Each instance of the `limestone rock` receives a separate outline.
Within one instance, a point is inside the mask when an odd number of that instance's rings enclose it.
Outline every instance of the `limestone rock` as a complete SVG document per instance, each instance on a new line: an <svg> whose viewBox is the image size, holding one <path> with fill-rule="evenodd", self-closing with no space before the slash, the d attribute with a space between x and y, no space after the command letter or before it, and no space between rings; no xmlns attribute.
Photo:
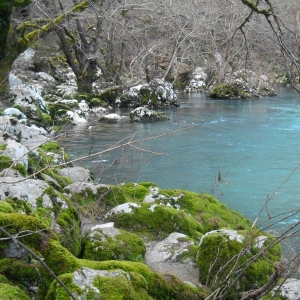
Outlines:
<svg viewBox="0 0 300 300"><path fill-rule="evenodd" d="M9 93L13 100L15 104L21 105L23 107L27 107L31 110L34 111L36 110L35 106L39 107L42 111L48 113L48 109L45 101L41 95L42 91L38 88L32 85L28 85L22 84L23 85L16 86L10 89Z"/></svg>
<svg viewBox="0 0 300 300"><path fill-rule="evenodd" d="M199 67L197 67L193 72L190 79L189 84L186 88L185 86L185 92L194 92L203 91L206 87L206 83L207 75L203 68Z"/></svg>
<svg viewBox="0 0 300 300"><path fill-rule="evenodd" d="M58 172L59 175L69 177L74 183L77 182L92 182L92 179L90 171L84 168L80 167L68 167L60 170Z"/></svg>
<svg viewBox="0 0 300 300"><path fill-rule="evenodd" d="M125 203L120 205L119 205L114 208L108 212L105 216L105 218L108 218L116 214L129 214L133 213L132 207L134 207L138 208L142 206L136 203Z"/></svg>
<svg viewBox="0 0 300 300"><path fill-rule="evenodd" d="M188 236L182 233L174 232L169 235L168 237L163 240L158 242L154 242L147 250L146 257L146 261L149 266L151 263L162 262L182 262L181 256L186 252L189 252L189 247L195 243L190 240Z"/></svg>
<svg viewBox="0 0 300 300"><path fill-rule="evenodd" d="M37 199L41 197L43 205L43 207L53 207L52 203L49 196L43 192L50 186L46 182L36 179L31 179L21 180L17 178L13 177L2 177L0 180L0 200L3 200L7 198L16 199L24 201L28 201L31 205L33 209L37 209Z"/></svg>
<svg viewBox="0 0 300 300"><path fill-rule="evenodd" d="M108 190L110 189L108 185L104 184L100 184L89 182L80 182L80 181L69 185L64 189L68 191L68 192L72 194L76 193L80 193L87 190L91 191L94 195L96 195L99 188L104 188Z"/></svg>
<svg viewBox="0 0 300 300"><path fill-rule="evenodd" d="M152 111L154 110L151 110L147 107L139 107L130 112L130 118L131 122L150 122L165 121L169 120L169 118L163 115L163 113Z"/></svg>
<svg viewBox="0 0 300 300"><path fill-rule="evenodd" d="M71 124L75 126L78 125L88 125L88 124L87 120L79 116L76 112L68 111L67 110L66 116L70 121Z"/></svg>
<svg viewBox="0 0 300 300"><path fill-rule="evenodd" d="M19 143L14 140L8 140L5 150L0 150L0 155L7 156L11 158L14 163L20 163L24 165L27 171L28 165L28 155L27 155L29 151L28 150L25 146L20 143Z"/></svg>
<svg viewBox="0 0 300 300"><path fill-rule="evenodd" d="M18 119L27 119L26 115L23 114L19 109L11 107L12 108L6 108L3 113L4 116L16 117Z"/></svg>

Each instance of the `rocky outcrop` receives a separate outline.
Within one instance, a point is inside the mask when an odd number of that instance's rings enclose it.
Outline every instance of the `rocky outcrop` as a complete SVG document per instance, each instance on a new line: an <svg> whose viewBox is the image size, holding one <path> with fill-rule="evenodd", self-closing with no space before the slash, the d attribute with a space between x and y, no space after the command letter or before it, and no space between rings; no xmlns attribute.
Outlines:
<svg viewBox="0 0 300 300"><path fill-rule="evenodd" d="M263 75L258 75L251 71L247 70L242 70L232 73L234 74L227 74L223 83L215 85L211 90L209 96L213 98L226 99L257 99L261 96L275 96L276 93L270 81L267 76Z"/></svg>
<svg viewBox="0 0 300 300"><path fill-rule="evenodd" d="M148 107L139 107L130 112L130 118L131 122L149 122L166 121L170 119L163 114L164 113L154 111L149 109Z"/></svg>
<svg viewBox="0 0 300 300"><path fill-rule="evenodd" d="M184 89L184 92L196 92L203 91L207 89L206 83L207 75L204 69L200 67L198 67L193 70L189 83Z"/></svg>
<svg viewBox="0 0 300 300"><path fill-rule="evenodd" d="M121 107L137 107L147 105L152 108L159 108L179 106L179 101L178 103L177 97L171 84L159 78L155 78L148 83L135 86L124 92L117 101L118 105Z"/></svg>

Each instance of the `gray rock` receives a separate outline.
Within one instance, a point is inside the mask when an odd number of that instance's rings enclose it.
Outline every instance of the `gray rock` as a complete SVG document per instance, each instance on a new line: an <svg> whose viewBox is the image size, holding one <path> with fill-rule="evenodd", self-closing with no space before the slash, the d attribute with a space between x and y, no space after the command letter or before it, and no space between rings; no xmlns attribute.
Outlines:
<svg viewBox="0 0 300 300"><path fill-rule="evenodd" d="M45 101L41 95L42 91L38 88L32 85L23 84L21 85L12 87L9 91L9 94L12 98L15 104L19 104L23 107L27 107L31 110L36 110L35 106L39 107L43 112L49 113L47 106Z"/></svg>
<svg viewBox="0 0 300 300"><path fill-rule="evenodd" d="M24 178L21 173L14 169L10 169L6 168L8 169L2 169L4 170L0 171L0 177L7 177L20 178Z"/></svg>
<svg viewBox="0 0 300 300"><path fill-rule="evenodd" d="M187 236L183 234L174 232L165 239L161 241L152 243L147 245L146 259L146 263L153 271L158 272L164 274L172 274L176 276L183 281L190 284L197 286L199 285L199 271L194 262L194 259L187 259L183 260L179 257L183 254L189 252L189 246L193 245L193 242L189 240Z"/></svg>
<svg viewBox="0 0 300 300"><path fill-rule="evenodd" d="M99 184L90 182L76 182L72 184L71 184L64 188L68 191L68 192L72 194L76 193L80 193L86 190L90 190L95 195L97 194L97 190L100 188L105 188L108 190L110 189L108 185L103 184Z"/></svg>
<svg viewBox="0 0 300 300"><path fill-rule="evenodd" d="M20 163L24 165L27 171L28 165L28 155L27 155L29 151L28 150L25 146L19 143L14 140L8 140L6 146L5 150L0 150L0 155L7 156L11 158L13 162L18 163Z"/></svg>
<svg viewBox="0 0 300 300"><path fill-rule="evenodd" d="M292 278L288 278L282 285L275 288L274 291L275 293L279 288L279 294L280 294L285 297L289 300L299 300L300 298L300 280L298 279Z"/></svg>
<svg viewBox="0 0 300 300"><path fill-rule="evenodd" d="M77 92L77 87L72 85L60 85L56 86L56 91L58 95L64 98L66 97L70 97L74 98L76 96Z"/></svg>
<svg viewBox="0 0 300 300"><path fill-rule="evenodd" d="M32 48L28 48L28 49L19 55L15 60L11 68L12 73L13 71L21 69L22 70L28 70L33 67L33 61L35 52Z"/></svg>
<svg viewBox="0 0 300 300"><path fill-rule="evenodd" d="M146 263L151 266L152 263L159 262L182 262L179 257L185 252L189 252L189 246L195 244L190 240L188 238L185 234L174 232L169 235L168 237L163 240L158 242L154 242L151 246L147 248L146 257Z"/></svg>
<svg viewBox="0 0 300 300"><path fill-rule="evenodd" d="M67 119L69 119L71 124L75 126L78 125L82 125L87 126L88 124L87 120L79 116L78 113L71 111L67 111L66 115Z"/></svg>
<svg viewBox="0 0 300 300"><path fill-rule="evenodd" d="M4 131L11 134L16 135L21 131L21 126L19 121L17 118L8 116L0 116L0 130Z"/></svg>
<svg viewBox="0 0 300 300"><path fill-rule="evenodd" d="M46 182L36 179L28 179L24 180L13 177L2 177L0 180L0 200L3 200L7 198L16 199L29 202L34 210L37 208L37 199L41 196L43 203L43 207L53 207L52 202L49 196L43 192L50 186Z"/></svg>
<svg viewBox="0 0 300 300"><path fill-rule="evenodd" d="M8 108L4 110L3 114L4 116L8 116L12 117L11 116L15 117L19 119L27 119L26 115L23 114L19 109L15 108L11 108L13 107L9 108Z"/></svg>
<svg viewBox="0 0 300 300"><path fill-rule="evenodd" d="M21 135L21 143L25 145L27 148L31 150L51 140L47 136L47 132L44 128L35 126L36 125L27 126L23 125L20 127Z"/></svg>
<svg viewBox="0 0 300 300"><path fill-rule="evenodd" d="M219 230L215 230L208 232L201 237L199 245L200 247L202 244L204 239L208 236L212 234L217 234L215 233L223 234L227 236L229 240L235 240L240 243L242 243L244 239L244 236L238 233L237 230L233 230L221 229Z"/></svg>
<svg viewBox="0 0 300 300"><path fill-rule="evenodd" d="M9 242L9 247L4 250L5 256L8 258L14 258L19 259L28 255L27 251L23 248L17 244L13 242Z"/></svg>
<svg viewBox="0 0 300 300"><path fill-rule="evenodd" d="M140 208L142 206L136 203L124 203L115 207L111 210L105 215L105 218L108 218L115 214L131 214L133 212L132 207Z"/></svg>
<svg viewBox="0 0 300 300"><path fill-rule="evenodd" d="M206 83L205 83L207 76L203 68L199 67L197 67L193 72L188 86L186 87L185 88L185 92L195 92L204 90L206 87Z"/></svg>
<svg viewBox="0 0 300 300"><path fill-rule="evenodd" d="M102 116L99 120L99 122L106 123L117 123L122 121L122 117L119 115L115 113L113 113L106 115Z"/></svg>
<svg viewBox="0 0 300 300"><path fill-rule="evenodd" d="M68 167L60 170L59 170L58 174L62 176L66 176L70 178L74 183L77 182L92 182L92 179L90 171L84 168L80 167Z"/></svg>

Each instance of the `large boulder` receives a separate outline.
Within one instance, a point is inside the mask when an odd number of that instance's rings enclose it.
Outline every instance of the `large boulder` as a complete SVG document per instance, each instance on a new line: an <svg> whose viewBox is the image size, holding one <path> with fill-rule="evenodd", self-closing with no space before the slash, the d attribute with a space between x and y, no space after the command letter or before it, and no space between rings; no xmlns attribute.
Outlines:
<svg viewBox="0 0 300 300"><path fill-rule="evenodd" d="M127 91L122 94L118 103L118 106L123 107L137 107L147 105L154 108L175 107L179 106L178 100L172 85L164 80L159 78L155 78L148 83L139 85L132 87Z"/></svg>
<svg viewBox="0 0 300 300"><path fill-rule="evenodd" d="M195 262L197 247L191 238L184 234L173 232L166 238L160 241L154 241L147 245L146 259L146 263L151 269L164 274L166 273L173 274L179 277L181 280L189 282L196 285L199 285L199 271L194 262Z"/></svg>

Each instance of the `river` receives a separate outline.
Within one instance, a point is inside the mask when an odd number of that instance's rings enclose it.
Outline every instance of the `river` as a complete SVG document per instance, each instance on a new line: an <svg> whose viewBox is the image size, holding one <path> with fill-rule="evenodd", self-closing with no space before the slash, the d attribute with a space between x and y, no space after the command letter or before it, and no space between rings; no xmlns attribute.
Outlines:
<svg viewBox="0 0 300 300"><path fill-rule="evenodd" d="M99 182L115 184L126 181L138 182L149 181L157 183L159 187L170 189L185 189L197 192L211 193L219 200L252 220L256 219L261 211L261 216L258 221L259 226L267 218L278 221L280 226L293 224L300 219L299 213L291 213L300 208L300 157L299 153L300 139L300 118L299 95L291 91L281 90L276 97L253 100L212 100L201 94L178 94L181 103L180 107L162 110L171 119L167 122L155 123L132 123L100 124L95 116L88 119L93 127L89 130L77 126L67 129L67 137L60 141L73 159L102 151L119 143L150 139L146 141L135 142L134 147L124 146L112 151L96 155L77 164L89 168ZM284 213L288 218L283 220L273 217ZM115 110L122 115L128 115L129 110ZM164 135L159 138L149 139L158 135ZM267 199L269 204L265 205Z"/></svg>

